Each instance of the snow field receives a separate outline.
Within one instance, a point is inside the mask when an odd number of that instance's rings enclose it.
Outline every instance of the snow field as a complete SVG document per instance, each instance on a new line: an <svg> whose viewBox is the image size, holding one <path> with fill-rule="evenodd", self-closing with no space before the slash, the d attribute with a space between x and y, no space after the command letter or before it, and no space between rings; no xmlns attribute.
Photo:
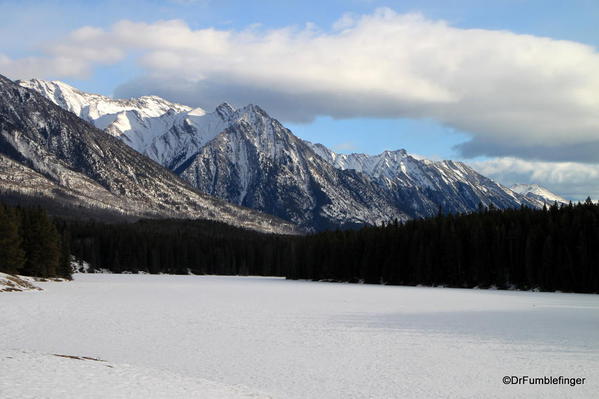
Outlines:
<svg viewBox="0 0 599 399"><path fill-rule="evenodd" d="M589 398L599 391L599 296L593 295L359 285L292 281L276 278L198 276L102 275L77 275L72 283L39 283L45 291L0 294L0 355L4 388L19 393L20 366L10 367L5 354L25 353L17 365L34 363L29 357L52 357L48 361L66 367L56 375L69 375L69 365L103 371L97 386L110 386L112 379L130 392L143 392L128 375L146 375L167 381L183 381L193 387L210 380L226 391L242 386L241 392L264 393L275 398L554 398ZM586 377L585 385L503 385L502 378L507 375ZM122 375L98 362L58 358L50 354L94 357L124 369ZM36 383L39 389L47 388L46 376ZM95 397L63 394L55 397ZM67 383L60 389L70 392Z"/></svg>
<svg viewBox="0 0 599 399"><path fill-rule="evenodd" d="M240 387L229 386L202 379L186 377L160 370L120 364L119 365L88 359L74 359L53 354L43 354L19 351L2 351L0 358L0 373L3 377L0 383L0 397L7 399L70 398L88 398L92 399L117 398L127 399L136 398L150 399L179 398L235 399L240 398L265 399L269 397L247 391Z"/></svg>

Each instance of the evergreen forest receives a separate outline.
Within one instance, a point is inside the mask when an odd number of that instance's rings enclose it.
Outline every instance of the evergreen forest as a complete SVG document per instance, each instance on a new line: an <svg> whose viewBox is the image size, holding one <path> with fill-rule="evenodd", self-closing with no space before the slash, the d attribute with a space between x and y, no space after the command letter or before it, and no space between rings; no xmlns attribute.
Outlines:
<svg viewBox="0 0 599 399"><path fill-rule="evenodd" d="M55 221L51 220L46 211L39 207L33 208L10 207L0 204L0 272L41 277L54 277L71 278L70 253L70 238L66 229L59 232Z"/></svg>
<svg viewBox="0 0 599 399"><path fill-rule="evenodd" d="M415 285L488 288L599 293L599 205L588 200L583 203L548 207L539 210L527 208L500 210L481 207L478 212L457 215L439 213L436 217L405 222L392 221L381 226L370 226L355 230L337 230L301 236L270 235L237 228L222 223L199 220L143 220L127 223L111 223L58 219L52 220L40 209L0 207L0 271L43 276L68 276L66 256L69 252L82 262L87 262L91 269L106 269L118 273L128 272L280 276L292 279L398 285Z"/></svg>

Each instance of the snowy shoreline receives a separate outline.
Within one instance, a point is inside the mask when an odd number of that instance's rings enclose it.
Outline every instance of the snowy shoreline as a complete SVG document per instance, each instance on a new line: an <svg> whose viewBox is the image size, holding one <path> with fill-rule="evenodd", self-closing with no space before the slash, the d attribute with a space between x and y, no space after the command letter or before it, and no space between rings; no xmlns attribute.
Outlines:
<svg viewBox="0 0 599 399"><path fill-rule="evenodd" d="M266 278L278 278L292 281L322 283L378 285L396 287L411 287L434 288L464 289L479 290L489 290L527 292L562 293L577 293L557 290L553 291L542 290L538 287L527 289L521 289L512 284L506 288L498 287L494 285L487 287L465 287L445 285L441 284L437 285L425 285L421 284L413 285L395 285L384 282L377 284L368 284L362 281L357 282L353 282L331 279L322 279L317 281L306 279L294 279L278 276L244 275L229 275L207 274L195 274L190 271L186 274L177 274L159 273L154 275L194 276L219 277L243 277ZM74 274L109 274L132 275L153 275L143 271L134 273L126 271L121 273L114 273L106 268L101 268L91 271L90 265L86 262L74 261L73 266ZM579 293L581 294L598 295L599 293Z"/></svg>

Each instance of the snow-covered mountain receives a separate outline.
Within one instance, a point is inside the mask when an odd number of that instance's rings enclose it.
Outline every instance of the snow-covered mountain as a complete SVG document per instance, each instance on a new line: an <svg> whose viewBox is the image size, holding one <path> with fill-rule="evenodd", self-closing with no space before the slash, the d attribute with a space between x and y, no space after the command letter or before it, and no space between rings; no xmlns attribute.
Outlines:
<svg viewBox="0 0 599 399"><path fill-rule="evenodd" d="M121 140L137 151L170 169L174 169L191 156L230 124L228 120L232 109L227 103L217 108L216 112L208 114L201 108L196 109L167 101L157 96L146 96L134 99L113 99L105 96L83 92L63 82L32 79L28 81L17 81L22 86L35 90L56 104Z"/></svg>
<svg viewBox="0 0 599 399"><path fill-rule="evenodd" d="M569 201L562 197L537 184L516 184L510 187L511 190L527 197L535 199L547 204L550 205L556 202L559 203L568 204Z"/></svg>
<svg viewBox="0 0 599 399"><path fill-rule="evenodd" d="M366 174L381 186L394 195L396 204L412 217L424 217L434 215L440 208L445 212L467 212L476 209L481 203L486 206L492 205L498 208L505 208L523 205L535 207L543 205L537 199L524 197L480 174L462 162L450 161L434 161L414 158L404 150L386 151L378 155L354 154L337 154L321 144L308 144L322 157L335 166L344 170L355 170Z"/></svg>
<svg viewBox="0 0 599 399"><path fill-rule="evenodd" d="M338 169L316 154L308 144L295 136L258 106L251 105L232 112L230 119L233 123L206 145L195 155L175 171L193 186L203 191L235 203L273 214L309 229L319 229L380 223L394 219L405 220L409 216L396 206L389 192L382 190L364 174L353 171L345 171Z"/></svg>
<svg viewBox="0 0 599 399"><path fill-rule="evenodd" d="M170 102L154 96L121 100L85 93L63 83L32 80L19 82L22 86L33 89L63 108L69 110L176 173L193 187L232 203L249 207L278 216L310 229L377 223L396 218L402 219L435 215L440 209L446 212L465 212L475 210L481 204L499 207L542 206L544 202L535 197L518 194L481 175L463 163L450 161L435 162L413 158L405 150L389 151L373 156L362 154L337 154L323 146L301 140L258 106L250 105L236 110L225 102L210 113Z"/></svg>
<svg viewBox="0 0 599 399"><path fill-rule="evenodd" d="M168 102L157 97L143 97L139 99L115 100L102 96L84 93L64 83L33 80L19 82L22 86L35 90L52 101L118 138L136 150L174 171L195 188L233 203L245 206L278 216L311 230L333 227L380 223L396 218L404 221L408 216L395 206L392 196L378 188L367 176L353 172L340 170L324 161L305 143L254 104L237 110L225 102L210 113Z"/></svg>
<svg viewBox="0 0 599 399"><path fill-rule="evenodd" d="M0 75L0 187L3 195L14 194L37 196L60 201L72 206L100 208L129 215L161 217L178 217L212 219L261 231L289 233L297 231L293 225L271 216L237 206L194 190L168 170L132 149L119 140L105 133L33 91L20 86Z"/></svg>

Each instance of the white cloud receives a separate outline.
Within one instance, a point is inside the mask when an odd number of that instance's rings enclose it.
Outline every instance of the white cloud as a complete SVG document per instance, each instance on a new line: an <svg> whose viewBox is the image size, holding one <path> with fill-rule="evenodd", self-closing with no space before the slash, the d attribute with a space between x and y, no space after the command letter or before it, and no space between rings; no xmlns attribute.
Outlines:
<svg viewBox="0 0 599 399"><path fill-rule="evenodd" d="M353 142L349 141L348 142L344 142L340 143L337 144L332 147L333 151L338 152L345 153L354 152L358 150L358 146Z"/></svg>
<svg viewBox="0 0 599 399"><path fill-rule="evenodd" d="M119 41L112 42L107 39L108 33L101 29L92 27L83 27L70 33L65 39L45 44L45 55L13 59L0 52L0 72L5 75L16 79L43 78L86 78L90 76L94 67L100 65L112 65L124 59L126 49Z"/></svg>
<svg viewBox="0 0 599 399"><path fill-rule="evenodd" d="M537 183L571 200L583 200L590 195L595 200L599 199L599 164L585 164L573 162L554 162L528 161L512 157L503 157L484 161L470 162L471 166L481 173L506 185L511 185L517 183Z"/></svg>
<svg viewBox="0 0 599 399"><path fill-rule="evenodd" d="M429 118L472 135L472 140L458 148L465 156L488 155L511 155L557 160L599 161L599 54L591 47L578 43L501 31L455 28L442 21L433 21L416 14L400 15L388 9L380 9L370 15L345 15L325 32L308 23L305 28L267 30L251 27L243 31L208 29L193 30L186 23L176 20L151 23L121 21L105 31L90 27L79 29L59 43L47 46L47 57L28 60L0 60L0 68L13 76L45 70L61 76L81 76L98 64L118 63L126 54L135 56L147 75L118 89L118 95L160 94L174 100L210 108L225 100L241 105L248 102L258 103L278 117L288 121L309 121L318 115L346 118L354 117Z"/></svg>
<svg viewBox="0 0 599 399"><path fill-rule="evenodd" d="M0 73L14 79L21 78L21 79L55 77L67 77L84 78L89 76L91 70L89 63L80 60L61 57L28 57L16 59L12 59L4 54L0 53Z"/></svg>

